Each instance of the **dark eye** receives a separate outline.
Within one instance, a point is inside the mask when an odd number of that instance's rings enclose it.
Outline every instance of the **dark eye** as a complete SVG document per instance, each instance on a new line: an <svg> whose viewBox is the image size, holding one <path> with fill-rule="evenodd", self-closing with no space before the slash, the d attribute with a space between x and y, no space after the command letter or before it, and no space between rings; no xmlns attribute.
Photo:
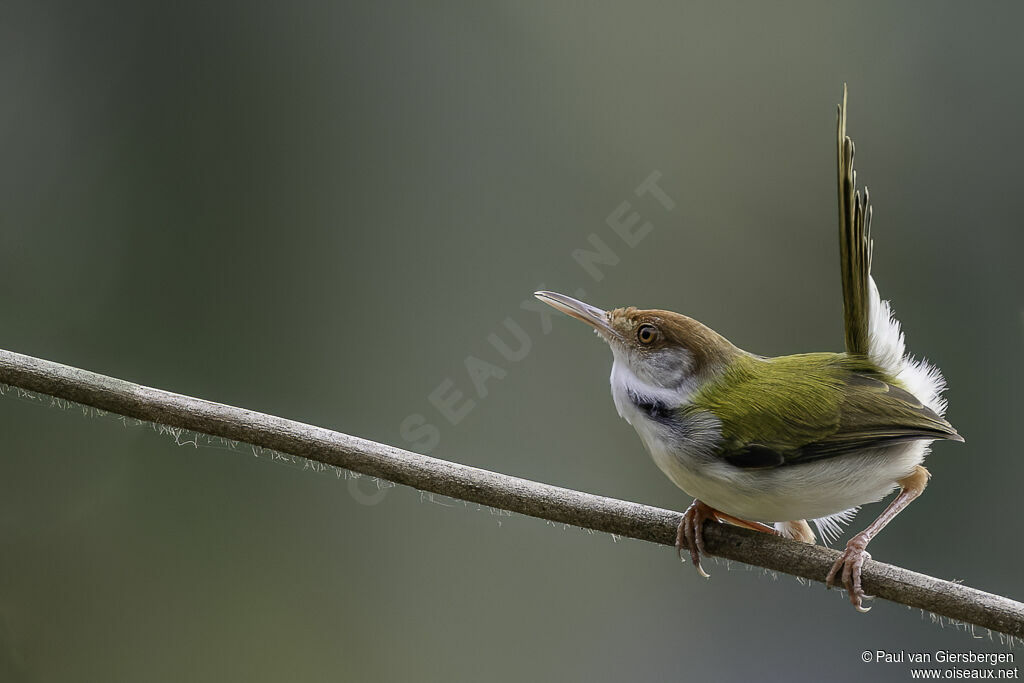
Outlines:
<svg viewBox="0 0 1024 683"><path fill-rule="evenodd" d="M656 327L650 324L642 324L637 331L637 338L639 342L646 345L652 343L655 339L657 335L657 331Z"/></svg>

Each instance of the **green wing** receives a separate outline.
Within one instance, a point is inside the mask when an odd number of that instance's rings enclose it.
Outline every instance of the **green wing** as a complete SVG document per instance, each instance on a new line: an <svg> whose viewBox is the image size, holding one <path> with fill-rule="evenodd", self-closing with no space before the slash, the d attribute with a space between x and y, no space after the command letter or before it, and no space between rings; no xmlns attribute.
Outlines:
<svg viewBox="0 0 1024 683"><path fill-rule="evenodd" d="M844 83L843 103L838 107L837 128L837 150L840 260L844 308L845 345L848 353L853 354L867 355L869 348L869 283L872 249L870 230L872 211L866 186L862 195L856 189L856 174L853 167L855 152L854 142L846 135L846 115L847 93Z"/></svg>
<svg viewBox="0 0 1024 683"><path fill-rule="evenodd" d="M693 409L712 411L721 421L722 437L717 456L739 467L774 467L834 457L864 449L915 440L962 439L949 423L882 374L879 369L862 357L845 354L818 353L779 357L770 359L746 358L735 362L718 381L713 383L695 397Z"/></svg>

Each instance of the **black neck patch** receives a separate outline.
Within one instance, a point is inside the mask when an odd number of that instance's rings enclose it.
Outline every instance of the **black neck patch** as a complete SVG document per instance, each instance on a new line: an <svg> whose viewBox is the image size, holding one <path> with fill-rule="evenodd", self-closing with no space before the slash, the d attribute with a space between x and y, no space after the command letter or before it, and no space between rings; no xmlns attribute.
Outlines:
<svg viewBox="0 0 1024 683"><path fill-rule="evenodd" d="M627 393L628 397L632 404L649 418L660 423L668 423L675 422L675 410L665 402L646 396L641 396L636 392L630 389Z"/></svg>

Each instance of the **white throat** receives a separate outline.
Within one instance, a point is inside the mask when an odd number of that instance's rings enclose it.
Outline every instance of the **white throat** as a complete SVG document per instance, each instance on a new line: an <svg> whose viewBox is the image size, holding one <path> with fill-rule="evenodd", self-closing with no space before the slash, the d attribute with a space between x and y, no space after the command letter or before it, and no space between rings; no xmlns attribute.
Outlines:
<svg viewBox="0 0 1024 683"><path fill-rule="evenodd" d="M611 391L618 414L630 424L639 430L640 426L646 421L646 417L636 404L637 400L644 403L663 405L668 408L676 408L689 404L696 389L696 383L693 378L689 378L676 387L668 388L654 385L638 377L632 370L626 361L620 358L616 352L610 377Z"/></svg>

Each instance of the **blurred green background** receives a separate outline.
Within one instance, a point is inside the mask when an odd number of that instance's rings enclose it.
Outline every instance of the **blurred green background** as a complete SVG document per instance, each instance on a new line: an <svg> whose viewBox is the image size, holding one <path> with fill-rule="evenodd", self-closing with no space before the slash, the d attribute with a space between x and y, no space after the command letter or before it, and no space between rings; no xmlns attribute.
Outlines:
<svg viewBox="0 0 1024 683"><path fill-rule="evenodd" d="M585 293L598 306L666 307L694 316L762 355L842 348L835 208L834 114L846 80L859 177L874 190L875 277L904 324L911 350L938 363L949 380L950 417L968 443L935 445L930 489L871 545L875 558L1020 599L1023 525L1018 504L1024 464L1018 443L1024 338L1019 125L1023 99L1019 4L491 3L34 3L6 3L0 28L0 159L1 347L147 384L280 415L407 447L399 425L414 414L437 428L436 456L536 480L681 510L690 501L657 471L607 395L610 354L581 324L520 308L537 287ZM908 680L908 665L862 664L862 650L1006 650L1005 646L886 602L859 616L838 592L713 561L706 582L665 548L489 511L259 461L246 453L180 446L151 430L0 397L0 681L653 680ZM624 201L654 227L633 249L605 221ZM447 380L474 404L457 426L447 421L427 397ZM619 258L597 281L572 258L596 234ZM507 317L531 338L525 359L507 362L487 340L493 332L514 346ZM470 355L502 368L479 398L463 364ZM633 189L654 171L675 205L671 211ZM862 529L882 508L874 504L854 521Z"/></svg>

